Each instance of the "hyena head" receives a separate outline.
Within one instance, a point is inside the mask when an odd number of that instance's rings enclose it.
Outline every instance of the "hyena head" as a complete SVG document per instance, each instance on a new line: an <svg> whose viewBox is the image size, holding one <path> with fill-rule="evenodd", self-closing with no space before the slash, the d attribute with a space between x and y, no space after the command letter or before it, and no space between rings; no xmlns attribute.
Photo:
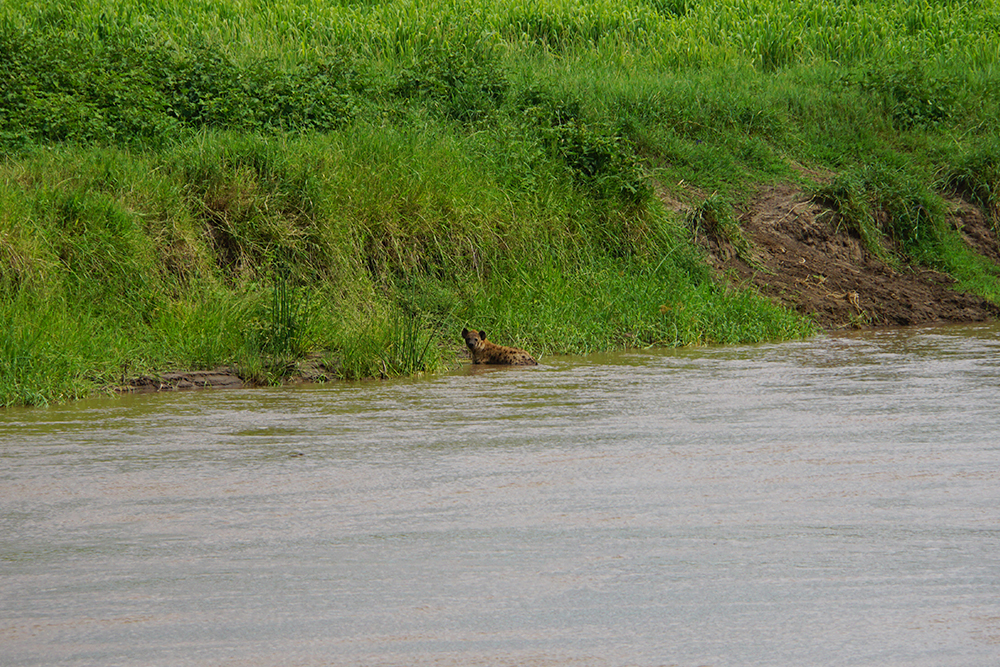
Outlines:
<svg viewBox="0 0 1000 667"><path fill-rule="evenodd" d="M486 341L486 333L483 329L479 331L475 330L470 331L465 327L462 332L462 336L468 348L473 351L481 349Z"/></svg>

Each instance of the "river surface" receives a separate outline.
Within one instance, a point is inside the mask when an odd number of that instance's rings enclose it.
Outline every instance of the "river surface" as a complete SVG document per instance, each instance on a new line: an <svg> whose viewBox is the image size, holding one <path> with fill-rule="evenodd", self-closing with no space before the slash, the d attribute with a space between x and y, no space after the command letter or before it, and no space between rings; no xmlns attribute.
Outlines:
<svg viewBox="0 0 1000 667"><path fill-rule="evenodd" d="M0 410L0 665L338 665L461 666L774 665L983 666L1000 664L1000 327L980 326L868 332L774 345L632 352L581 358L551 357L532 369L472 369L412 380L127 396L35 409Z"/></svg>

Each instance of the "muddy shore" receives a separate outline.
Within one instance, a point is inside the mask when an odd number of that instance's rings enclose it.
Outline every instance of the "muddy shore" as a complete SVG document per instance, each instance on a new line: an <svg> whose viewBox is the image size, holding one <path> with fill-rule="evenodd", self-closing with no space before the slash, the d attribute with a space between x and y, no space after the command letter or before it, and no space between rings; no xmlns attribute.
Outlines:
<svg viewBox="0 0 1000 667"><path fill-rule="evenodd" d="M837 214L795 185L786 183L762 188L738 214L740 227L751 249L741 255L729 240L719 234L699 233L699 242L708 254L708 260L721 278L738 285L751 285L771 299L810 317L826 330L987 321L1000 317L1000 308L978 296L953 290L956 280L945 274L922 267L890 266L865 248L860 238L838 222ZM1000 264L1000 243L980 209L963 200L952 200L949 222L975 251ZM683 211L684 204L661 193L666 206Z"/></svg>
<svg viewBox="0 0 1000 667"><path fill-rule="evenodd" d="M197 389L222 388L238 388L246 386L261 386L260 383L246 380L239 375L236 369L226 366L220 366L211 370L189 371L174 371L161 373L154 376L142 376L128 381L116 390L120 393L148 393L166 391L179 391ZM335 376L323 363L319 357L311 357L300 361L284 384L325 381Z"/></svg>

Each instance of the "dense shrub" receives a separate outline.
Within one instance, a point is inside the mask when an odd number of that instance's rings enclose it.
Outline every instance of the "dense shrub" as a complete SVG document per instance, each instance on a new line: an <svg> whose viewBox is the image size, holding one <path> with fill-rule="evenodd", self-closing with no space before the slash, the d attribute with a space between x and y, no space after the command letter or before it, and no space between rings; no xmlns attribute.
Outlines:
<svg viewBox="0 0 1000 667"><path fill-rule="evenodd" d="M344 59L331 53L283 67L266 58L239 65L221 49L203 44L174 45L138 42L108 35L101 39L85 39L69 32L22 32L9 28L0 31L0 86L4 92L0 105L0 149L8 151L53 142L70 141L154 147L177 141L182 131L213 127L238 128L250 131L306 131L335 129L350 121L357 109L358 75Z"/></svg>

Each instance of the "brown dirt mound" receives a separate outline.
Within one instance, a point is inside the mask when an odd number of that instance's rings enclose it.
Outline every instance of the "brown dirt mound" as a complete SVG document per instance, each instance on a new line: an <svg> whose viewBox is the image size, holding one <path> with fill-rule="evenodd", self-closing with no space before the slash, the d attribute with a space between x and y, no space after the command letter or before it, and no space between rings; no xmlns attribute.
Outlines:
<svg viewBox="0 0 1000 667"><path fill-rule="evenodd" d="M830 329L992 320L1000 316L1000 308L975 295L954 291L952 277L932 270L919 268L895 270L866 249L860 238L848 232L844 225L837 225L835 212L815 201L793 184L783 184L762 189L739 216L740 226L751 248L749 262L737 253L731 242L717 234L699 238L709 254L709 262L721 273L738 282L752 283L765 295L815 319L820 326ZM1000 244L979 209L964 202L953 203L952 223L975 251L1000 263ZM678 210L678 202L665 194L661 196L666 206Z"/></svg>

